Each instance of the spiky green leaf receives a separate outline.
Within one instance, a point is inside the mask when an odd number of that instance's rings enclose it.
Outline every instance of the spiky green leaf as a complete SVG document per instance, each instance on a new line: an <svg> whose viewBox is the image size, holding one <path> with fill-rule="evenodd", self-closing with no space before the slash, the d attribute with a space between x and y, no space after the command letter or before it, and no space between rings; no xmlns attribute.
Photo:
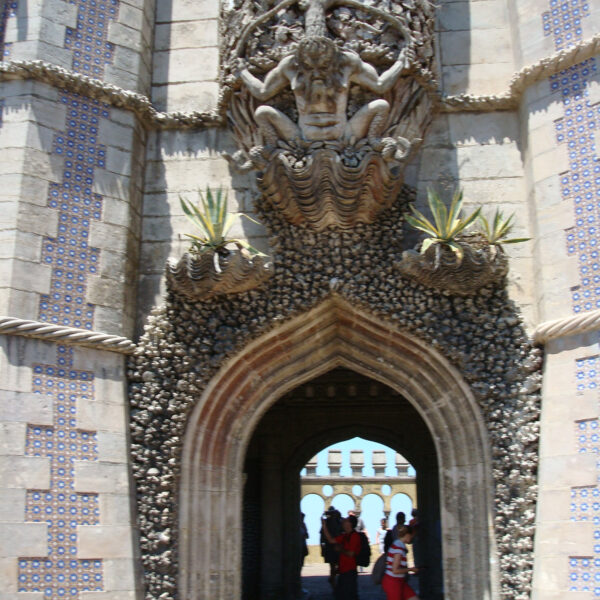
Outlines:
<svg viewBox="0 0 600 600"><path fill-rule="evenodd" d="M245 239L236 239L232 240L229 240L233 243L248 250L252 256L267 256L267 255L253 246L248 243Z"/></svg>
<svg viewBox="0 0 600 600"><path fill-rule="evenodd" d="M479 219L481 226L482 233L490 245L496 245L500 246L507 243L518 243L527 241L531 238L517 238L507 239L514 226L513 221L514 213L505 218L501 210L497 208L495 212L491 225L489 220L485 216L480 215Z"/></svg>
<svg viewBox="0 0 600 600"><path fill-rule="evenodd" d="M461 263L464 255L464 251L462 247L457 243L453 241L448 241L450 242L446 242L446 245L456 254L458 262Z"/></svg>
<svg viewBox="0 0 600 600"><path fill-rule="evenodd" d="M502 244L520 243L528 241L532 239L532 238L527 237L525 238L518 238L506 239L502 240Z"/></svg>
<svg viewBox="0 0 600 600"><path fill-rule="evenodd" d="M408 223L413 227L424 232L433 237L438 238L438 231L434 225L424 218L418 218L408 215L405 218Z"/></svg>
<svg viewBox="0 0 600 600"><path fill-rule="evenodd" d="M437 238L433 238L429 237L431 238L427 238L421 243L421 247L420 251L423 255L427 250L428 248L434 244L439 243L439 241Z"/></svg>
<svg viewBox="0 0 600 600"><path fill-rule="evenodd" d="M185 234L192 242L193 249L200 253L210 250L217 250L233 243L240 248L245 248L251 254L257 256L267 256L243 240L235 238L228 238L227 235L237 219L244 217L255 223L260 224L256 220L243 213L228 213L228 207L227 194L220 188L214 192L208 186L204 195L199 189L197 206L180 196L179 200L184 214L192 224L200 230L200 235Z"/></svg>
<svg viewBox="0 0 600 600"><path fill-rule="evenodd" d="M463 218L457 217L454 222L447 236L448 240L453 240L455 238L461 233L470 227L476 220L479 215L481 209L479 208L469 215Z"/></svg>

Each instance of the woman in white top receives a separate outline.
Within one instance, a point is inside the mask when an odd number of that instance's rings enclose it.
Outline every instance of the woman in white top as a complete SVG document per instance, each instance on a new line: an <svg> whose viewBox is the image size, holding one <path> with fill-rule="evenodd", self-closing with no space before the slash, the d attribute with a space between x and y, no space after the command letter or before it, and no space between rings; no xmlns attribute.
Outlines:
<svg viewBox="0 0 600 600"><path fill-rule="evenodd" d="M418 597L406 581L406 577L408 573L418 573L418 567L408 567L406 556L407 552L406 543L410 543L414 537L414 533L411 527L402 527L399 531L399 538L393 542L388 551L386 559L386 571L382 581L382 587L386 594L388 600L418 600Z"/></svg>
<svg viewBox="0 0 600 600"><path fill-rule="evenodd" d="M385 517L380 522L380 527L376 533L376 544L378 544L379 550L382 555L384 551L384 542L386 534L388 530L386 526L387 524Z"/></svg>

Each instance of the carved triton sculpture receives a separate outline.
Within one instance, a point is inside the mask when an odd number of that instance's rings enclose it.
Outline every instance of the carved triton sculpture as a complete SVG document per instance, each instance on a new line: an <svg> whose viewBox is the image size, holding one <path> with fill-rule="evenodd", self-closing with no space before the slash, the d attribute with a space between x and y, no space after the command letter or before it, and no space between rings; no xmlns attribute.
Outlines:
<svg viewBox="0 0 600 600"><path fill-rule="evenodd" d="M308 142L327 140L339 140L347 144L353 144L366 136L372 149L381 151L385 159L403 159L411 145L406 139L379 138L390 109L389 103L383 99L372 100L362 107L349 120L346 116L350 83L354 82L377 94L387 92L401 75L409 70L414 51L404 48L395 63L381 75L354 52L340 50L333 41L326 37L314 36L301 39L294 54L286 57L268 74L263 83L245 69L241 73L241 78L254 98L263 101L271 98L289 84L295 97L298 116L297 124L274 106L260 105L253 114L269 146L275 146L280 138L298 145Z"/></svg>
<svg viewBox="0 0 600 600"><path fill-rule="evenodd" d="M394 201L402 184L403 168L431 120L431 102L422 82L431 78L433 11L428 0L372 0L368 5L354 0L284 0L274 5L266 0L262 14L250 0L242 0L224 18L224 88L230 90L228 115L241 150L229 159L239 168L259 170L258 183L268 202L293 224L308 223L318 231L328 226L351 228L359 222L373 222L379 212Z"/></svg>

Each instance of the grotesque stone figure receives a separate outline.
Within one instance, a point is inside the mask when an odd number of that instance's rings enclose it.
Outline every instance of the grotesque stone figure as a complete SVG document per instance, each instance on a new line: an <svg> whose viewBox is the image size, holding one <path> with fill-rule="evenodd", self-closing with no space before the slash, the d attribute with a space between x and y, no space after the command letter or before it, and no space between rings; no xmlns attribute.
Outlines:
<svg viewBox="0 0 600 600"><path fill-rule="evenodd" d="M347 115L349 88L351 83L355 83L376 94L382 94L388 91L402 74L408 71L414 58L414 52L405 47L391 67L379 75L373 66L365 62L354 52L341 50L329 37L305 37L299 44L295 52L282 60L267 76L262 82L246 69L241 71L241 78L253 97L261 101L268 100L289 85L294 95L298 116L298 123L294 122L281 111L272 106L260 105L253 114L268 144L275 147L279 138L300 145L312 141L337 140L347 144L354 144L365 136L373 150L380 150L385 159L400 159L405 156L410 145L407 139L380 138L384 124L390 109L389 103L381 98L369 102L362 107L348 120Z"/></svg>
<svg viewBox="0 0 600 600"><path fill-rule="evenodd" d="M407 4L405 0L372 0L366 4L355 0L282 0L258 6L249 0L226 15L223 39L223 81L229 119L240 150L230 158L235 168L258 170L258 185L270 204L293 224L307 223L318 231L330 226L347 230L359 223L370 223L395 200L403 181L403 169L421 140L432 116L432 102L427 85L432 76L433 9L427 0Z"/></svg>

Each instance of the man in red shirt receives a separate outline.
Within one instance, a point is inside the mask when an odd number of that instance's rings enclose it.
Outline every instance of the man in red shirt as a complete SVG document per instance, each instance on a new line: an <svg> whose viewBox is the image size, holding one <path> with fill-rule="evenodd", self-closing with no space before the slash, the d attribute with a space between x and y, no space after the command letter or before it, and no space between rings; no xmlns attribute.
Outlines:
<svg viewBox="0 0 600 600"><path fill-rule="evenodd" d="M342 528L344 533L334 538L329 532L326 525L325 519L322 520L323 531L327 540L331 543L336 545L336 548L339 552L339 564L338 575L334 591L334 596L336 600L358 600L357 575L357 569L356 558L360 552L361 544L360 536L355 530L357 523L357 519L355 515L351 515L342 521Z"/></svg>

